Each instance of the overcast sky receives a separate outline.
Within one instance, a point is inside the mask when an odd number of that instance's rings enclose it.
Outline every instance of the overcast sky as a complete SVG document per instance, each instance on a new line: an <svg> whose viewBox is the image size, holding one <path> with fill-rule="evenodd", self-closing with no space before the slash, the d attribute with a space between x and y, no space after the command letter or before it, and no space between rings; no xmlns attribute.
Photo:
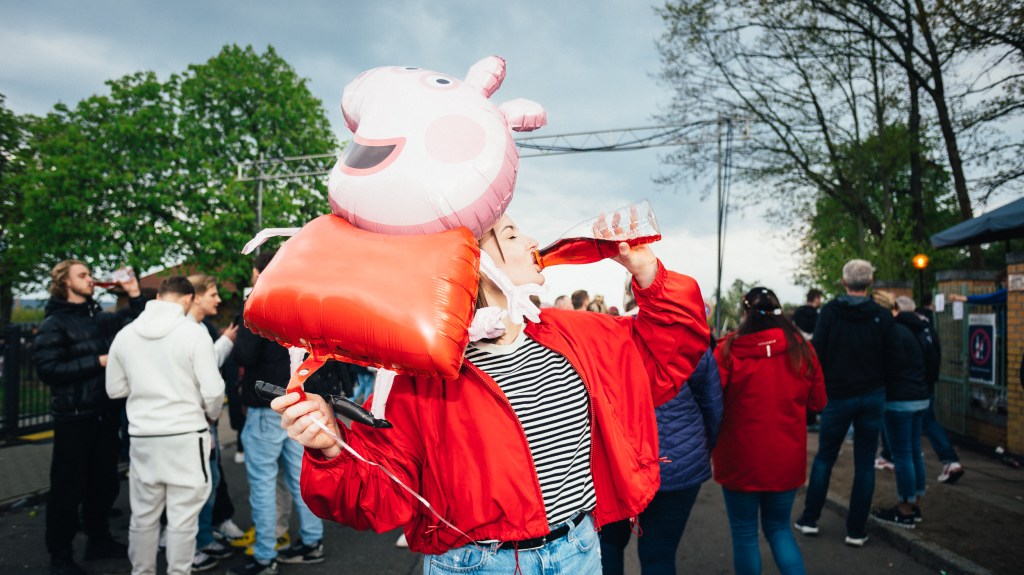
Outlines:
<svg viewBox="0 0 1024 575"><path fill-rule="evenodd" d="M74 2L0 0L0 89L14 113L44 114L60 101L72 106L91 94L107 92L104 81L141 70L154 70L161 79L215 56L224 44L252 45L260 52L270 45L309 82L314 95L322 100L340 141L350 138L339 109L341 89L360 72L381 65L412 65L461 77L479 59L494 53L507 59L507 76L494 101L529 98L545 106L549 123L536 136L655 125L653 116L668 104L669 91L652 78L660 66L656 42L664 27L650 6L642 1L562 2L540 1L490 2L449 0L368 2L310 1L270 2L215 1L133 2L104 1ZM714 200L700 201L700 189L673 189L653 184L652 178L668 170L658 159L665 149L650 150L527 158L521 161L516 194L508 212L524 230L545 245L574 224L602 210L614 208L645 197L652 199L665 239L653 247L668 267L696 277L707 298L714 292L716 239ZM730 216L726 245L723 287L735 280L758 281L776 290L782 301L801 303L803 290L792 283L797 257L793 231L762 225L758 206ZM580 288L602 295L613 305L621 305L624 271L614 263L548 269L548 300Z"/></svg>

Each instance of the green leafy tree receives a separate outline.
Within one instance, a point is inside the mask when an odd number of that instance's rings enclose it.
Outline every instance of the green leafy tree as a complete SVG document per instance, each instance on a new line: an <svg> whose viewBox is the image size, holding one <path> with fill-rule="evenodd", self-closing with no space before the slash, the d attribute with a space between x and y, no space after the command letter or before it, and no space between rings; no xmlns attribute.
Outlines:
<svg viewBox="0 0 1024 575"><path fill-rule="evenodd" d="M310 93L307 79L300 77L271 47L260 55L250 47L226 46L218 55L204 64L190 66L188 71L171 79L168 90L175 98L180 112L179 131L182 142L183 177L178 182L179 194L190 196L197 205L189 211L187 223L194 230L187 245L182 247L182 257L241 286L248 284L252 259L241 255L238 250L256 233L257 183L235 181L236 165L241 162L328 152L336 149L337 145L321 102ZM262 193L262 227L282 227L299 226L329 210L325 182L319 178L264 181Z"/></svg>
<svg viewBox="0 0 1024 575"><path fill-rule="evenodd" d="M109 82L110 94L90 97L72 108L60 104L45 117L29 119L31 166L17 184L22 193L25 217L15 231L17 249L11 255L22 285L42 285L53 262L69 257L85 259L101 273L127 263L140 271L185 262L243 287L249 279L250 260L238 252L256 231L255 185L235 181L236 164L246 160L331 151L337 146L320 101L311 95L307 83L271 47L261 54L249 47L226 46L217 56L161 83L152 72L142 72ZM265 186L264 226L298 226L329 209L323 181L280 181Z"/></svg>
<svg viewBox="0 0 1024 575"><path fill-rule="evenodd" d="M887 126L883 135L872 134L863 142L843 146L839 152L845 170L863 174L865 201L878 216L886 233L876 234L860 225L857 220L845 217L843 207L824 194L803 214L805 222L801 246L804 256L798 278L801 284L823 286L824 291L836 295L843 293L841 282L841 267L852 258L870 260L876 269L876 277L891 280L917 280L917 271L910 266L912 257L923 250L931 254L931 269L947 269L954 266L963 257L955 251L930 251L914 236L914 227L906 224L915 220L914 196L910 193L911 170L908 149L912 144L907 128L901 124ZM949 175L940 164L925 161L922 176L922 186L925 228L927 235L959 222L959 215ZM922 155L926 158L933 154L927 145Z"/></svg>
<svg viewBox="0 0 1024 575"><path fill-rule="evenodd" d="M744 295L751 289L762 284L757 280L748 283L738 277L729 287L719 301L718 308L711 318L717 317L720 324L719 336L723 336L727 333L736 330L743 315L743 308L742 304Z"/></svg>
<svg viewBox="0 0 1024 575"><path fill-rule="evenodd" d="M153 73L138 73L108 83L111 94L88 97L72 109L60 104L43 118L30 118L32 167L19 182L24 198L24 219L18 229L18 245L12 249L25 284L44 284L54 262L71 257L87 260L101 273L124 264L146 269L177 256L176 229L180 229L179 215L188 209L186 199L176 197L166 184L168 173L173 169L176 144L173 108Z"/></svg>
<svg viewBox="0 0 1024 575"><path fill-rule="evenodd" d="M661 181L670 184L709 173L719 163L719 151L705 143L721 125L750 125L733 156L733 177L744 184L738 192L775 200L772 213L780 224L792 225L794 213L803 215L802 225L853 226L844 239L848 250L862 255L877 252L892 261L909 245L924 249L928 234L956 221L929 220L929 215L944 211L947 196L925 191L925 171L934 171L927 161L942 165L961 220L973 216L973 204L982 204L990 191L1020 176L1019 133L1003 138L991 130L1000 120L1024 111L1020 103L1019 34L1014 27L983 16L988 2L963 0L949 4L983 6L952 24L943 3L924 0L853 0L838 3L815 0L787 0L767 3L750 0L679 0L666 2L658 11L667 26L659 44L663 62L661 77L676 93L662 120L690 127L691 141L664 159L675 169ZM1001 156L1010 157L991 178L982 178L977 189L969 189L967 166L983 170ZM978 41L973 47L955 27L971 25ZM926 158L923 147L928 142L945 153ZM979 265L982 255L976 246L971 248L971 264ZM811 258L837 252L807 248ZM907 127L897 135L886 127L899 124ZM911 209L896 217L896 202ZM910 159L895 158L893 148ZM887 142L887 138L899 136L905 141Z"/></svg>
<svg viewBox="0 0 1024 575"><path fill-rule="evenodd" d="M6 97L0 93L0 330L4 329L10 320L13 303L13 289L17 279L17 267L12 265L10 250L16 233L13 229L23 218L23 195L16 179L25 171L25 134L22 120L6 107Z"/></svg>

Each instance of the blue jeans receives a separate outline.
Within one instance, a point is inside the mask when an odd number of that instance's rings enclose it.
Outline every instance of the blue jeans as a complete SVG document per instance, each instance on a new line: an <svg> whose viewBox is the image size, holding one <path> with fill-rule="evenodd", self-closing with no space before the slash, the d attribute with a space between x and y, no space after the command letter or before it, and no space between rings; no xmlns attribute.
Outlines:
<svg viewBox="0 0 1024 575"><path fill-rule="evenodd" d="M917 411L901 411L887 410L885 414L885 432L893 458L899 501L907 503L916 503L918 497L925 494L925 470L921 442L922 424L925 410Z"/></svg>
<svg viewBox="0 0 1024 575"><path fill-rule="evenodd" d="M644 575L675 575L676 552L690 514L702 485L698 484L687 489L659 491L649 505L639 516L638 520L642 535L638 539L638 554ZM624 550L631 537L630 523L627 519L602 526L600 533L602 570L605 575L620 575L624 573Z"/></svg>
<svg viewBox="0 0 1024 575"><path fill-rule="evenodd" d="M313 514L302 500L299 482L303 449L301 445L288 437L286 431L282 428L280 415L269 408L257 408L249 407L242 434L246 447L245 465L250 489L250 502L256 537L254 557L263 563L276 558L275 541L276 508L275 487L280 465L284 470L285 482L293 498L293 509L297 512L300 522L300 535L304 543L312 545L323 539L323 522Z"/></svg>
<svg viewBox="0 0 1024 575"><path fill-rule="evenodd" d="M364 402L373 390L373 385L375 381L375 376L371 373L367 372L357 374L357 384L352 397L354 401Z"/></svg>
<svg viewBox="0 0 1024 575"><path fill-rule="evenodd" d="M855 469L850 498L850 509L847 515L847 536L861 538L866 536L866 524L872 501L875 479L874 463L885 410L884 388L863 395L842 399L830 398L820 418L819 447L812 465L803 512L800 519L801 524L815 525L820 517L827 494L832 470L850 425L854 427L854 459Z"/></svg>
<svg viewBox="0 0 1024 575"><path fill-rule="evenodd" d="M209 497L200 512L198 520L198 531L196 545L198 551L214 542L212 520L218 485L221 479L219 462L220 458L220 452L217 425L210 425L211 440L213 445L210 461L211 483L212 487Z"/></svg>
<svg viewBox="0 0 1024 575"><path fill-rule="evenodd" d="M941 424L936 420L934 412L934 394L931 394L928 408L924 411L922 427L936 455L943 464L954 462L959 462L959 458L949 439L947 432ZM893 457L884 434L883 433L881 457L891 461Z"/></svg>
<svg viewBox="0 0 1024 575"><path fill-rule="evenodd" d="M497 549L498 543L486 544L471 544L450 550L440 555L424 555L423 575L442 575L458 573L472 573L476 575L505 575L517 572L517 561L519 570L524 575L573 574L600 574L601 567L600 546L593 522L589 515L565 536L549 543L538 549L516 551L512 549Z"/></svg>
<svg viewBox="0 0 1024 575"><path fill-rule="evenodd" d="M762 569L758 535L758 516L760 511L761 527L770 546L776 566L783 575L806 573L802 557L790 527L790 520L796 489L782 492L747 492L733 491L722 487L732 536L734 572L738 575L759 575Z"/></svg>
<svg viewBox="0 0 1024 575"><path fill-rule="evenodd" d="M944 465L953 462L958 462L959 458L950 441L946 431L940 423L935 419L934 406L935 397L933 392L930 397L929 405L923 415L923 429L929 440L937 456Z"/></svg>

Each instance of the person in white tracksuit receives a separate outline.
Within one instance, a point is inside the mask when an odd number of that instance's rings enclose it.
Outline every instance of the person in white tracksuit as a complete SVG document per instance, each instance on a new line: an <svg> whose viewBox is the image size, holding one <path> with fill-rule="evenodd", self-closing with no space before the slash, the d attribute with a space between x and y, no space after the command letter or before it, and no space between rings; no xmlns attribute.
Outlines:
<svg viewBox="0 0 1024 575"><path fill-rule="evenodd" d="M163 280L156 299L147 303L145 311L128 327L119 332L110 349L106 375L106 391L111 398L127 397L128 430L131 437L129 483L131 514L129 529L129 554L133 575L155 574L161 515L166 506L167 524L166 558L170 575L190 573L195 549L199 513L211 490L209 459L211 444L208 422L216 420L223 405L224 383L220 375L212 341L206 330L186 316L194 299L194 289L185 276L174 276Z"/></svg>

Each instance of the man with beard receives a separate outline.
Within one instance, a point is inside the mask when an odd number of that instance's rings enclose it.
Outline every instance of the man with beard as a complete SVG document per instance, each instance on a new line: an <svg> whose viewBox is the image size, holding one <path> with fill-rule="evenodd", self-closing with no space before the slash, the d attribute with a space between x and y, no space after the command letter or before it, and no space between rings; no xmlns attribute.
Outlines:
<svg viewBox="0 0 1024 575"><path fill-rule="evenodd" d="M119 284L129 296L129 307L117 313L104 312L93 298L94 282L89 268L81 261L70 259L58 263L51 272L50 299L46 306L45 317L35 341L34 360L39 378L51 388L51 406L54 419L54 437L46 518L46 545L51 557L51 575L86 573L73 559L73 540L78 527L80 508L83 529L88 538L84 559L127 558L127 547L114 539L110 531L108 516L119 491L117 463L120 446L118 435L121 402L111 401L105 390L105 372L110 344L119 330L142 312L144 305L137 279L133 276Z"/></svg>

